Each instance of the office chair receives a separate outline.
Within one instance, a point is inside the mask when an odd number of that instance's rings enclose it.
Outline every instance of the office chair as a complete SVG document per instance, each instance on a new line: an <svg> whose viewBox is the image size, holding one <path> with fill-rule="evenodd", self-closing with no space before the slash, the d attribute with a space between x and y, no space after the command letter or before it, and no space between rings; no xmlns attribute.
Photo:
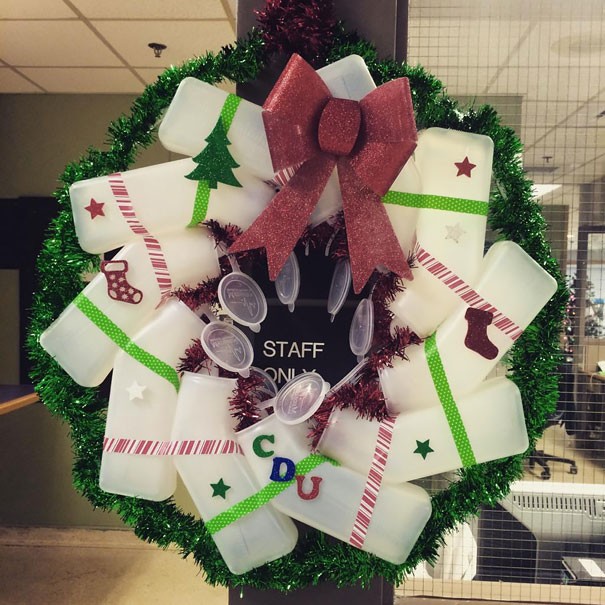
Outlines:
<svg viewBox="0 0 605 605"><path fill-rule="evenodd" d="M549 417L545 428L555 425L565 426L565 430L568 435L572 435L576 433L575 421L574 378L571 360L567 361L560 366L559 397L556 411ZM537 463L542 469L540 475L541 479L546 480L551 479L551 471L549 463L558 462L569 465L569 474L577 474L578 470L575 460L546 453L544 450L533 450L529 457L529 466L532 471Z"/></svg>

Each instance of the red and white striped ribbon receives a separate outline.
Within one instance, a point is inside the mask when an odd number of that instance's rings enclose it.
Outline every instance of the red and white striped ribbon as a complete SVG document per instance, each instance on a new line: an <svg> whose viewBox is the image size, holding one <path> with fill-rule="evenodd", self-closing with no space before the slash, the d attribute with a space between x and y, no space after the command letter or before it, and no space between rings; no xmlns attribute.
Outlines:
<svg viewBox="0 0 605 605"><path fill-rule="evenodd" d="M290 167L280 170L276 173L272 179L264 181L269 185L275 188L281 188L285 186L289 180L293 177L300 165L299 163L298 165Z"/></svg>
<svg viewBox="0 0 605 605"><path fill-rule="evenodd" d="M240 446L235 440L182 440L168 441L104 437L103 451L110 453L128 454L154 456L210 455L219 454L244 454Z"/></svg>
<svg viewBox="0 0 605 605"><path fill-rule="evenodd" d="M121 213L131 230L138 235L142 235L144 240L160 291L162 301L166 299L174 288L163 251L158 240L152 235L140 221L137 216L121 173L115 173L109 176L109 184L114 197Z"/></svg>
<svg viewBox="0 0 605 605"><path fill-rule="evenodd" d="M378 435L371 466L369 472L361 501L349 540L350 544L361 549L363 546L372 517L374 509L380 489L386 464L390 450L395 420L395 417L387 417L379 425Z"/></svg>
<svg viewBox="0 0 605 605"><path fill-rule="evenodd" d="M514 341L521 336L524 330L487 301L460 277L420 246L416 246L416 258L421 265L446 285L465 302L471 307L491 312L493 316L492 324Z"/></svg>

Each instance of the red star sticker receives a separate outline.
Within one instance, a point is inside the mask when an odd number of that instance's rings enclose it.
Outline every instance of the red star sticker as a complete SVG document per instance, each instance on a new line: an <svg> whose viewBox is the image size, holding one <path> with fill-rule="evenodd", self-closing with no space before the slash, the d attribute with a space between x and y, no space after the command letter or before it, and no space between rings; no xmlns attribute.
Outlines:
<svg viewBox="0 0 605 605"><path fill-rule="evenodd" d="M89 205L84 208L90 213L91 221L97 216L105 216L103 209L104 203L98 203L92 197Z"/></svg>
<svg viewBox="0 0 605 605"><path fill-rule="evenodd" d="M477 166L469 161L468 156L466 156L462 162L455 162L455 166L457 167L458 171L456 177L464 175L471 178L471 171Z"/></svg>

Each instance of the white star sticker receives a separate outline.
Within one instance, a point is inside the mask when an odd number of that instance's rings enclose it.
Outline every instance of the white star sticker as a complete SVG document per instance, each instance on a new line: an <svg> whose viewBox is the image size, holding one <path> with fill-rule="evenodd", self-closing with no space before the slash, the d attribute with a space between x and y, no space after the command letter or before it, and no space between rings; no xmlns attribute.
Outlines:
<svg viewBox="0 0 605 605"><path fill-rule="evenodd" d="M129 400L132 401L136 399L144 399L143 393L147 387L139 384L136 380L129 386L126 389L129 395Z"/></svg>
<svg viewBox="0 0 605 605"><path fill-rule="evenodd" d="M464 231L458 222L457 224L452 226L446 225L447 234L445 239L451 239L458 243L460 239L466 233L465 229Z"/></svg>

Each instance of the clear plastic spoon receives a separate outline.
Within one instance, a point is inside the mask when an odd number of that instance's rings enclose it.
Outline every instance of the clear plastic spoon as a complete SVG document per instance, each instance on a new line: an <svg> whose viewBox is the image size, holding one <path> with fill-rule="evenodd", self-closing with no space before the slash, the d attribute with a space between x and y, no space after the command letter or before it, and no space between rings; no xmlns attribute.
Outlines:
<svg viewBox="0 0 605 605"><path fill-rule="evenodd" d="M327 310L331 317L331 322L333 322L337 314L345 303L352 281L351 267L348 259L340 259L337 263L334 269L327 303Z"/></svg>
<svg viewBox="0 0 605 605"><path fill-rule="evenodd" d="M290 312L293 312L300 288L300 270L297 258L294 252L292 252L275 280L275 286L277 295L281 303L287 305Z"/></svg>
<svg viewBox="0 0 605 605"><path fill-rule="evenodd" d="M254 392L260 400L257 406L261 412L263 412L265 416L269 415L269 409L274 407L275 399L279 390L275 382L267 372L257 367L253 366L250 369L250 375L260 377L262 381Z"/></svg>
<svg viewBox="0 0 605 605"><path fill-rule="evenodd" d="M236 372L245 377L249 377L249 370L254 356L252 344L246 335L237 327L226 322L219 321L208 307L204 307L204 312L210 321L202 330L200 339L203 347L210 359L220 367L229 371Z"/></svg>
<svg viewBox="0 0 605 605"><path fill-rule="evenodd" d="M261 400L262 404L264 404L269 400L276 397L279 389L271 376L265 371L255 366L250 366L250 372L251 376L259 377L262 381L256 389L255 392Z"/></svg>
<svg viewBox="0 0 605 605"><path fill-rule="evenodd" d="M232 256L228 256L233 271L222 278L218 287L218 295L220 303L227 314L235 321L249 328L257 334L260 330L260 325L267 315L267 303L264 294L259 286L251 277L240 271L238 263Z"/></svg>
<svg viewBox="0 0 605 605"><path fill-rule="evenodd" d="M328 393L335 393L342 387L346 384L350 384L353 385L357 383L361 377L361 371L367 364L368 360L364 358L355 366L339 381L332 387L330 389Z"/></svg>
<svg viewBox="0 0 605 605"><path fill-rule="evenodd" d="M357 356L357 361L361 362L370 349L372 343L374 331L374 307L371 293L368 297L361 300L356 309L351 324L349 332L349 343L351 351Z"/></svg>
<svg viewBox="0 0 605 605"><path fill-rule="evenodd" d="M290 425L302 423L313 415L321 405L330 386L317 372L306 372L295 377L286 384L278 393L273 406L277 417L282 423Z"/></svg>

